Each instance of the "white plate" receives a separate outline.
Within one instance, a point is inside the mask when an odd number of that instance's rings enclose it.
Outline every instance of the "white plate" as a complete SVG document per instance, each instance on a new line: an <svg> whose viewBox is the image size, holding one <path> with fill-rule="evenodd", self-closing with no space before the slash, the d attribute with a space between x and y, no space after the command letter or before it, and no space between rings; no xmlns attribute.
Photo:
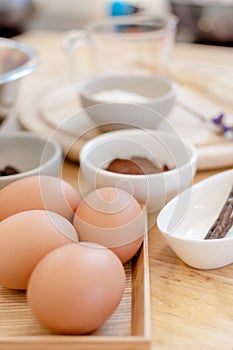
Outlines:
<svg viewBox="0 0 233 350"><path fill-rule="evenodd" d="M66 111L67 106L62 110L66 113L59 114L64 118L57 118L57 112L48 113L48 117L47 119L45 114L41 119L41 113L39 109L40 103L48 94L47 92L50 87L51 90L51 84L44 84L44 87L41 86L37 88L34 86L30 93L30 99L23 99L19 106L19 110L17 118L22 127L27 130L38 133L47 135L49 137L53 136L58 141L62 148L63 154L73 161L79 161L79 150L86 141L99 134L93 122L90 122L85 113L81 113L67 114L66 112L75 112L75 109L70 108L68 103L68 108ZM75 87L73 86L67 90L67 85L65 90L69 92ZM54 104L55 111L59 111L59 110L54 100L55 106ZM68 95L65 95L66 101ZM48 119L48 123L44 121ZM57 90L62 92L63 88L61 90Z"/></svg>
<svg viewBox="0 0 233 350"><path fill-rule="evenodd" d="M95 129L95 125L88 115L83 109L80 103L78 93L78 84L71 84L69 85L65 84L60 87L51 87L46 91L45 91L39 102L38 106L39 114L42 120L53 128L55 129L59 128L59 130L70 135L75 137L79 137L81 133L85 134L87 130Z"/></svg>
<svg viewBox="0 0 233 350"><path fill-rule="evenodd" d="M30 99L24 99L20 106L18 119L24 128L31 131L44 133L49 136L52 132L56 134L55 138L60 143L64 153L73 160L79 160L79 149L85 142L99 133L94 124L82 109L78 100L78 87L76 84L70 85L58 83L57 84L34 87L30 92ZM177 133L183 138L197 146L198 154L198 170L216 169L220 168L233 166L233 140L227 140L221 136L215 134L207 128L191 114L183 108L176 106L165 123L161 128L167 130ZM182 98L188 99L194 106L195 102L195 98L190 99L190 93L182 89ZM204 107L212 113L219 112L214 104ZM197 101L203 105L204 101L197 97ZM76 116L71 118L74 114ZM86 135L87 129L89 131Z"/></svg>

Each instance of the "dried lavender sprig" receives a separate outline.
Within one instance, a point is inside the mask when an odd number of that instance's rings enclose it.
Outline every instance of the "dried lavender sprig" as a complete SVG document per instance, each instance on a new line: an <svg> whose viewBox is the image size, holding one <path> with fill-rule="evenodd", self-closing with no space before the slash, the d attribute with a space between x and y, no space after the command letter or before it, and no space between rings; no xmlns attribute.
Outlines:
<svg viewBox="0 0 233 350"><path fill-rule="evenodd" d="M204 123L208 126L211 127L212 131L230 139L233 137L233 125L227 125L224 121L224 117L225 117L224 113L221 113L214 117L210 119L207 118L200 113L197 112L186 105L179 101L179 105L184 109L191 113L191 114L199 120Z"/></svg>
<svg viewBox="0 0 233 350"><path fill-rule="evenodd" d="M211 118L211 122L216 126L217 126L217 130L220 134L224 135L228 135L229 137L229 134L233 133L233 126L225 124L224 119L225 116L223 112L216 117Z"/></svg>
<svg viewBox="0 0 233 350"><path fill-rule="evenodd" d="M211 119L212 121L215 125L219 125L222 124L224 117L224 113L220 113L217 117L214 117Z"/></svg>
<svg viewBox="0 0 233 350"><path fill-rule="evenodd" d="M214 223L208 232L204 239L217 239L225 237L225 236L229 231L233 224L233 185L232 188L223 207Z"/></svg>

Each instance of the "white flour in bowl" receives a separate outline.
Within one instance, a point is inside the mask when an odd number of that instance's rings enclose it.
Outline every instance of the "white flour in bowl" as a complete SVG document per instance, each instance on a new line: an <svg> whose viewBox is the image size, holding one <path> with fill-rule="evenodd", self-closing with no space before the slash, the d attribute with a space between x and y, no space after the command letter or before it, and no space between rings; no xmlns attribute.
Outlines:
<svg viewBox="0 0 233 350"><path fill-rule="evenodd" d="M110 89L112 90L103 90L93 95L94 99L97 100L105 102L116 102L135 103L147 103L149 100L149 98L135 93L124 90L114 89Z"/></svg>

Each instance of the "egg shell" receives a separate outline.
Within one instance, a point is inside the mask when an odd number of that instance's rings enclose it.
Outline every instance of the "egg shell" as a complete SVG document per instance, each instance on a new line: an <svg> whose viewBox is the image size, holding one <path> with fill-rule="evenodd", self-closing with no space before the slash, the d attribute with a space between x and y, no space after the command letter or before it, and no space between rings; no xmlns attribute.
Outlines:
<svg viewBox="0 0 233 350"><path fill-rule="evenodd" d="M13 214L27 210L42 209L55 212L63 216L69 220L72 220L74 212L80 200L80 195L69 183L57 177L41 175L20 179L6 186L0 190L0 221Z"/></svg>
<svg viewBox="0 0 233 350"><path fill-rule="evenodd" d="M13 215L0 222L0 285L8 288L17 289L26 289L29 277L33 269L42 257L54 249L66 244L78 241L77 232L71 223L63 217L55 213L42 210L35 210L31 211L26 211L19 213Z"/></svg>
<svg viewBox="0 0 233 350"><path fill-rule="evenodd" d="M81 244L77 243L64 246L53 251L43 258L35 268L30 278L27 293L28 302L33 314L40 323L54 333L67 334L86 334L100 327L110 316L119 304L123 294L125 286L125 274L123 266L117 256L108 249L102 246Z"/></svg>
<svg viewBox="0 0 233 350"><path fill-rule="evenodd" d="M123 263L125 263L135 255L142 243L144 235L146 232L146 212L132 195L125 191L118 188L110 187L104 187L96 190L90 193L80 201L79 205L76 210L73 223L79 234L80 241L85 241L94 242L105 246L111 249L116 253Z"/></svg>

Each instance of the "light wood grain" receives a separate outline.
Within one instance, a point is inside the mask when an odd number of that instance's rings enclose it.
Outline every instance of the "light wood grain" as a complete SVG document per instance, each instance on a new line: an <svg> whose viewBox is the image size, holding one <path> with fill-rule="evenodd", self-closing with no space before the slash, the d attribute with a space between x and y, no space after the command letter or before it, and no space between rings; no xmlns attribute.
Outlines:
<svg viewBox="0 0 233 350"><path fill-rule="evenodd" d="M220 349L233 350L233 264L219 269L204 271L191 268L183 263L168 246L156 227L156 216L152 214L149 218L149 263L151 287L152 327L152 348L158 350L184 350L188 349L209 350L216 350ZM221 69L228 70L233 65L233 49L227 48L185 44L177 44L174 49L173 62L193 61L221 65ZM57 350L63 350L90 349L84 339L77 345L72 338L61 337L52 339L47 336L39 336L35 335L32 342L27 336L21 336L19 346L17 337L5 336L0 345L0 349L13 350L26 349L40 350L44 349L45 339L49 344L55 342ZM47 65L41 67L40 71L36 73L39 80L52 78L59 72L63 72L66 60L65 55L61 55L57 59L57 51L49 55L44 54L41 60L46 60ZM50 52L51 41L59 44L61 33L53 33L31 32L20 38L25 42L36 48L39 44L43 46L43 52ZM145 330L144 335L133 336L136 341L132 344L131 337L117 337L113 345L108 337L104 339L109 349L117 350L125 348L130 349L143 349L147 335ZM77 176L78 168L76 164L65 161L62 173L62 177L77 188ZM199 181L220 171L218 170L199 172L195 178L195 182ZM141 335L143 327L150 327L141 321L138 325L138 331ZM201 92L213 98L205 89L201 88ZM195 84L195 88L200 92L199 87ZM134 311L138 314L143 311ZM136 332L134 326L132 332Z"/></svg>
<svg viewBox="0 0 233 350"><path fill-rule="evenodd" d="M151 340L150 293L148 254L148 243L146 234L143 243L138 253L129 263L125 264L126 280L126 285L124 294L120 304L111 317L98 329L89 335L79 336L71 336L53 335L36 321L28 306L25 292L11 290L0 287L0 349L9 350L29 349L38 350L64 350L83 349L94 350L123 349L121 350L132 349L150 350Z"/></svg>

